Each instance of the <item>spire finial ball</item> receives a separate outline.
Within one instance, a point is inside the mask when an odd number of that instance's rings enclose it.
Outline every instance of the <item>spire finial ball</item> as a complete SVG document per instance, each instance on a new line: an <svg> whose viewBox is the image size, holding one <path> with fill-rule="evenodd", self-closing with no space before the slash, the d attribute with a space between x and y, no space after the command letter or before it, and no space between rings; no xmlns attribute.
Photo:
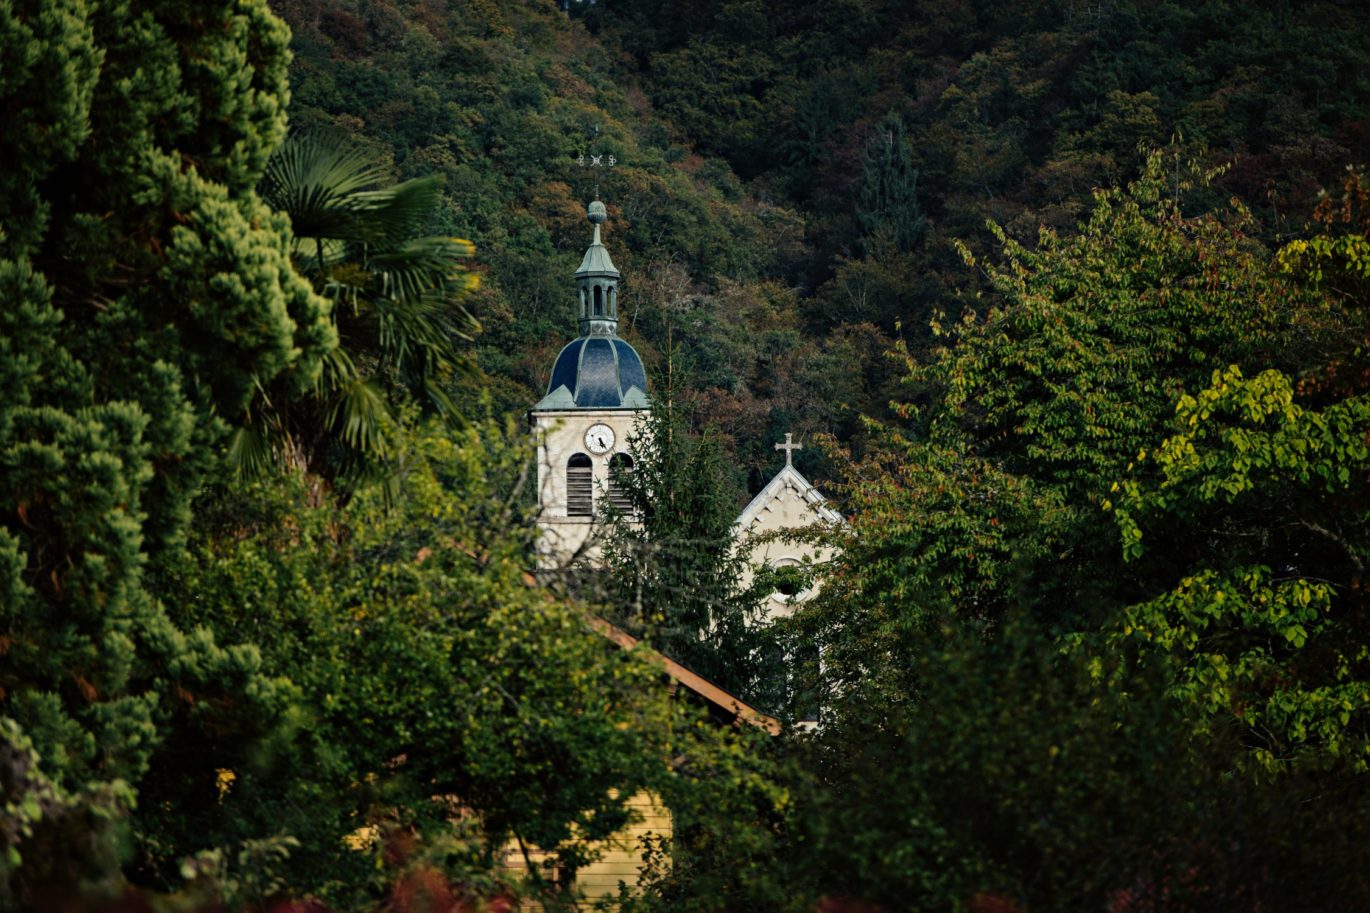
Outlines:
<svg viewBox="0 0 1370 913"><path fill-rule="evenodd" d="M604 223L607 219L607 210L603 202L597 200L590 203L588 207L588 218L590 222L596 225Z"/></svg>

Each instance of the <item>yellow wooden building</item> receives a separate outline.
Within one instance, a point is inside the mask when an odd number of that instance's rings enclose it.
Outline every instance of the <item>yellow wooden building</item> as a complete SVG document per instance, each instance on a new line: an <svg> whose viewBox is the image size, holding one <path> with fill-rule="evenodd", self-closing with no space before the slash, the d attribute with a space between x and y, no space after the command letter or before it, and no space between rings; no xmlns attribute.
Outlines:
<svg viewBox="0 0 1370 913"><path fill-rule="evenodd" d="M648 843L669 842L673 834L671 813L655 796L640 792L626 803L635 813L633 821L603 845L597 860L575 872L573 885L584 909L592 909L601 901L618 897L622 886L631 891L639 884ZM669 687L682 689L706 706L712 719L721 725L757 726L774 735L781 731L781 722L757 710L681 664L658 652L642 646L637 639L603 619L591 617L590 624L599 633L623 649L635 649L660 668ZM521 847L511 846L505 856L505 866L514 871L525 870L529 861L536 865L545 861L545 855L535 852L525 855Z"/></svg>

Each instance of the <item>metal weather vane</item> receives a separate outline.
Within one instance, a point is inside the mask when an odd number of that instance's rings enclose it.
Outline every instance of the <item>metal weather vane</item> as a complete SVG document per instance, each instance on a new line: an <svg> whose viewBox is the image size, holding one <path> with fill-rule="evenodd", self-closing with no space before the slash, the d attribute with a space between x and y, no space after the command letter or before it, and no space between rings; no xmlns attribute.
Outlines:
<svg viewBox="0 0 1370 913"><path fill-rule="evenodd" d="M617 159L611 154L607 155L607 164L604 160L606 157L604 154L594 155L590 155L587 164L587 157L584 153L577 157L577 166L586 167L604 167L611 167L617 164Z"/></svg>
<svg viewBox="0 0 1370 913"><path fill-rule="evenodd" d="M597 153L591 152L581 152L576 159L577 166L584 168L611 168L618 164L619 160L612 154L601 151ZM599 196L598 178L595 179L595 199L598 200ZM597 140L599 136L599 127L595 126L592 141Z"/></svg>

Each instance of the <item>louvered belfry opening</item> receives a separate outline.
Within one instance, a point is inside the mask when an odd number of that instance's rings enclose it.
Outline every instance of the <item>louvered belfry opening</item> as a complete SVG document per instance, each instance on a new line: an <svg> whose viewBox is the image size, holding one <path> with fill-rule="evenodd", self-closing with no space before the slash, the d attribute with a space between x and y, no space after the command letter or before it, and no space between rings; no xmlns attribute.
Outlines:
<svg viewBox="0 0 1370 913"><path fill-rule="evenodd" d="M576 453L569 458L567 465L567 515L588 517L593 515L593 471L590 457L582 453Z"/></svg>
<svg viewBox="0 0 1370 913"><path fill-rule="evenodd" d="M628 454L616 453L610 460L608 495L610 503L615 510L622 514L630 514L633 510L633 505L624 484L623 475L632 471L633 467L633 460Z"/></svg>

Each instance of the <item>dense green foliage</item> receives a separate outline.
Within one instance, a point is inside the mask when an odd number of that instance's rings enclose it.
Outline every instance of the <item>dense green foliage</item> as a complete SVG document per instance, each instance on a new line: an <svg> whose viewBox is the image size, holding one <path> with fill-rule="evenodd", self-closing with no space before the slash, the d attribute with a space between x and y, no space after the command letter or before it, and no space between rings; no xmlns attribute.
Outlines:
<svg viewBox="0 0 1370 913"><path fill-rule="evenodd" d="M527 455L516 436L480 422L459 433L428 431L406 440L406 475L396 508L384 511L377 488L355 496L345 508L315 499L302 483L232 488L208 499L188 552L160 583L166 591L187 594L187 620L214 628L223 643L259 644L265 666L288 674L297 692L292 728L264 744L230 732L186 732L156 756L139 817L145 865L160 882L175 884L178 855L279 831L305 843L291 858L291 885L324 888L351 907L376 858L347 849L342 838L363 826L441 834L458 805L477 818L483 838L461 878L489 870L509 839L554 855L561 866L580 865L588 845L617 829L625 819L624 799L662 777L671 719L650 667L613 648L587 625L582 610L535 587L524 571L533 528L525 511L513 507ZM220 768L235 772L227 787L215 780Z"/></svg>
<svg viewBox="0 0 1370 913"><path fill-rule="evenodd" d="M1369 907L1370 645L1366 606L1370 492L1370 188L1353 163L1370 123L1370 16L1357 4L1196 3L603 0L564 15L552 1L271 0L0 0L0 818L0 910L101 902L131 886L170 908L263 908L282 898L358 910L508 910L518 894L553 908L641 789L671 805L676 835L655 845L632 910L1234 911ZM571 274L585 243L583 203L598 193L611 209L605 237L625 278L620 328L667 382L615 485L623 499L606 549L612 572L581 601L534 578L528 443L506 419L538 399L555 352L575 331ZM797 458L848 514L817 598L777 629L756 631L727 537L746 490L769 478L785 431L828 435ZM647 651L623 651L597 633L589 613L603 612L734 691L771 706L763 670L787 650L803 696L820 695L822 728L778 737L714 726L666 688Z"/></svg>
<svg viewBox="0 0 1370 913"><path fill-rule="evenodd" d="M1302 909L1364 903L1367 895L1361 871L1365 799L1362 780L1350 774L1334 776L1307 770L1288 771L1276 785L1234 774L1231 759L1240 754L1239 729L1223 724L1193 739L1187 708L1165 697L1172 670L1163 660L1115 653L1061 652L1057 639L1016 623L987 642L979 632L947 625L922 638L910 674L918 680L918 699L893 712L884 700L844 700L806 760L822 781L795 827L814 848L794 877L812 892L848 894L892 908L947 910L1199 910ZM1099 665L1106 666L1111 687L1098 686Z"/></svg>
<svg viewBox="0 0 1370 913"><path fill-rule="evenodd" d="M147 588L146 575L184 542L193 495L213 467L215 446L259 379L282 377L297 390L311 381L333 339L325 303L289 268L287 223L252 194L271 149L283 137L288 33L261 3L146 4L137 18L122 4L24 2L1 9L0 144L6 164L0 184L0 539L0 702L41 758L43 774L73 796L101 788L117 791L143 777L175 706L176 689L189 688L207 699L187 714L203 727L232 714L269 716L276 686L251 647L223 648L204 632L189 632L176 621L177 599L165 602ZM34 821L32 841L61 852L42 830L62 818Z"/></svg>
<svg viewBox="0 0 1370 913"><path fill-rule="evenodd" d="M1150 581L1124 569L1113 522L1103 510L1112 485L1170 429L1176 398L1233 362L1289 366L1332 336L1320 298L1269 269L1268 256L1245 232L1250 219L1244 210L1186 218L1168 188L1160 156L1155 156L1130 188L1100 193L1090 219L1070 235L1043 234L1034 250L1003 237L1003 264L986 267L1000 304L939 330L938 345L918 360L904 350L911 402L897 408L910 426L885 428L865 467L850 468L854 528L846 548L853 576L836 578L866 610L854 621L842 602L825 624L843 631L833 650L857 643L866 651L909 632L908 612L925 622L954 612L988 624L1021 609L1063 629L1099 621L1147 590ZM835 675L854 676L886 668L845 654Z"/></svg>
<svg viewBox="0 0 1370 913"><path fill-rule="evenodd" d="M1099 194L1092 218L1072 234L1046 234L1032 251L1004 238L1003 265L989 268L1004 302L981 318L967 317L927 359L907 361L918 405L900 408L908 422L884 427L849 473L854 522L822 596L797 618L797 636L821 647L826 728L800 746L825 786L786 826L787 839L825 847L807 869L811 894L840 892L894 906L911 894L927 909L1219 909L1365 903L1362 851L1344 849L1363 816L1370 669L1361 577L1370 545L1365 522L1364 293L1354 212L1363 192L1354 172L1346 189L1345 222L1275 254L1249 237L1247 215L1187 217L1154 164L1125 190ZM1302 852L1313 870L1285 862Z"/></svg>
<svg viewBox="0 0 1370 913"><path fill-rule="evenodd" d="M1173 654L1181 663L1174 690L1202 708L1206 725L1240 720L1253 765L1271 772L1335 758L1363 772L1370 763L1370 651L1365 624L1366 491L1370 414L1365 375L1366 307L1366 188L1362 174L1352 171L1336 208L1331 197L1320 208L1324 231L1281 250L1276 260L1284 274L1321 292L1338 317L1335 334L1302 365L1297 379L1279 370L1224 369L1178 400L1172 432L1115 487L1122 551L1135 565L1164 568L1163 592L1129 609L1117 639L1143 641Z"/></svg>

